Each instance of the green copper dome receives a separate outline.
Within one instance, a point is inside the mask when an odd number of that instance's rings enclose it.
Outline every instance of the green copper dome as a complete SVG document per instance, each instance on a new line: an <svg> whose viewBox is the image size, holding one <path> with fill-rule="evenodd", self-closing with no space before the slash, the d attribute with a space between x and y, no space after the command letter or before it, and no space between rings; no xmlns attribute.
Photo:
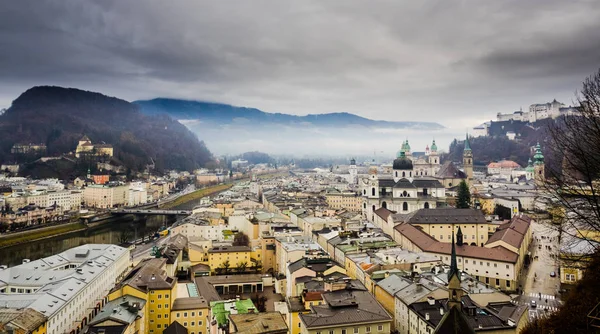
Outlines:
<svg viewBox="0 0 600 334"><path fill-rule="evenodd" d="M535 152L534 159L536 165L539 165L544 164L544 157L542 153L540 144L538 142L535 148Z"/></svg>
<svg viewBox="0 0 600 334"><path fill-rule="evenodd" d="M405 152L410 152L410 148L411 149L409 144L408 141L409 140L406 140L405 145L406 145L405 148Z"/></svg>
<svg viewBox="0 0 600 334"><path fill-rule="evenodd" d="M438 151L437 150L437 146L435 140L433 140L431 147L431 151L434 152Z"/></svg>

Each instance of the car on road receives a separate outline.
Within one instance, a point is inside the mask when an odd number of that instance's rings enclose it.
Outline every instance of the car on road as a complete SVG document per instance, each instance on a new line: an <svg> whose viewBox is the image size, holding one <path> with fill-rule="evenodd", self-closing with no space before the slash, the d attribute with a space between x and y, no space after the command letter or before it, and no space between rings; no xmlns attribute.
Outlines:
<svg viewBox="0 0 600 334"><path fill-rule="evenodd" d="M550 274L551 277L556 277L556 274L553 270Z"/></svg>
<svg viewBox="0 0 600 334"><path fill-rule="evenodd" d="M537 304L535 300L531 300L530 305L531 308L536 308L537 306Z"/></svg>

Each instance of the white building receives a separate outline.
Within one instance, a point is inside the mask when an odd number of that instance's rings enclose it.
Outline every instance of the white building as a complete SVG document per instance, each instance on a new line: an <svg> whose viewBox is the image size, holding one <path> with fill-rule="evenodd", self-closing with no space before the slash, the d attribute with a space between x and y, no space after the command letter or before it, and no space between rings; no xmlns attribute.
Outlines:
<svg viewBox="0 0 600 334"><path fill-rule="evenodd" d="M79 332L105 304L107 294L122 277L130 264L130 255L127 249L115 245L103 244L89 244L73 248L52 256L29 262L10 268L0 270L0 299L3 303L3 307L16 309L31 308L41 313L47 317L47 334L68 333L72 331Z"/></svg>

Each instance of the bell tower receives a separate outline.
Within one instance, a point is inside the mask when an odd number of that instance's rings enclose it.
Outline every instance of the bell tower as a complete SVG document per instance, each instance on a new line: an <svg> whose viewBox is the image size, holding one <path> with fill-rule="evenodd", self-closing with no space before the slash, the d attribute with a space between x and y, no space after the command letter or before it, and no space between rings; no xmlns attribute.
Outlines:
<svg viewBox="0 0 600 334"><path fill-rule="evenodd" d="M463 157L463 165L464 173L466 174L467 178L467 183L471 182L473 178L473 155L470 146L468 134L467 133L464 146Z"/></svg>
<svg viewBox="0 0 600 334"><path fill-rule="evenodd" d="M535 148L534 161L534 179L536 187L542 187L545 181L545 168L544 157L542 153L540 144L538 142Z"/></svg>

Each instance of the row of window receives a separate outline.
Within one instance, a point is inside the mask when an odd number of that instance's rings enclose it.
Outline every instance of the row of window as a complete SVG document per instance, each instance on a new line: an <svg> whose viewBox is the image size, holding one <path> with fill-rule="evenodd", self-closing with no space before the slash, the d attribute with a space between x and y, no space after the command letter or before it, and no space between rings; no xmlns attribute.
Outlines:
<svg viewBox="0 0 600 334"><path fill-rule="evenodd" d="M343 334L348 334L352 333L356 334L359 333L360 327L356 327L352 329L352 331L349 329L342 329L339 333L335 330L330 330L326 332L317 331L316 334L334 334L338 333ZM365 328L365 332L367 333L371 333L372 331L371 326L366 326ZM378 325L376 330L380 332L383 331L383 325Z"/></svg>

